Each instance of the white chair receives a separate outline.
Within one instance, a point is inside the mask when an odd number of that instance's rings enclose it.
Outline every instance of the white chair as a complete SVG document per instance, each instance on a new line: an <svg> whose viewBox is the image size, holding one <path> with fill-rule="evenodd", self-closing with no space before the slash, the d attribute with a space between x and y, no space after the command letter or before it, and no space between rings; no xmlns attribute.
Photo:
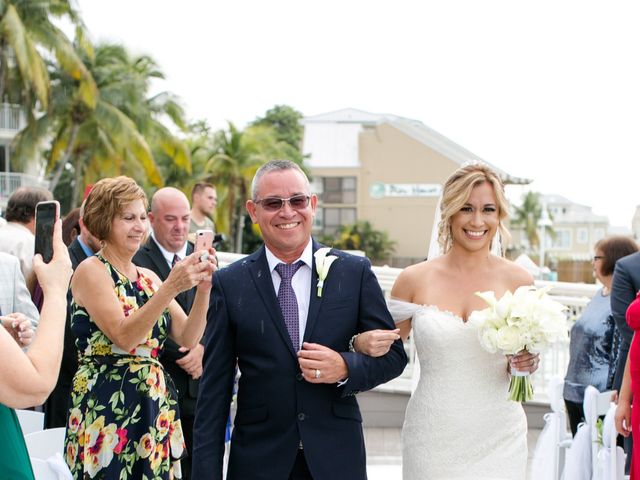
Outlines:
<svg viewBox="0 0 640 480"><path fill-rule="evenodd" d="M550 402L551 412L544 415L545 425L538 438L532 459L531 480L560 480L564 465L565 451L571 444L571 435L567 430L567 423L563 395L564 379L559 376L554 376L549 381L548 393Z"/></svg>
<svg viewBox="0 0 640 480"><path fill-rule="evenodd" d="M617 438L618 434L615 428L615 419L616 405L611 402L603 424L603 444L598 453L597 458L596 467L593 478L595 480L624 480L625 476L624 472L626 456L623 449L617 446Z"/></svg>
<svg viewBox="0 0 640 480"><path fill-rule="evenodd" d="M26 410L16 409L15 411L21 427L23 435L25 435L42 430L43 430L44 426L44 413L30 410Z"/></svg>
<svg viewBox="0 0 640 480"><path fill-rule="evenodd" d="M594 474L597 470L597 461L598 453L601 447L598 440L597 420L599 416L605 415L609 409L610 404L611 392L599 392L594 386L588 386L585 390L583 406L585 418L585 422L580 425L567 453L563 476L564 480L592 480Z"/></svg>
<svg viewBox="0 0 640 480"><path fill-rule="evenodd" d="M64 446L65 428L63 427L56 428L43 430L25 435L25 441L30 457L43 460L46 460L57 453L64 454Z"/></svg>

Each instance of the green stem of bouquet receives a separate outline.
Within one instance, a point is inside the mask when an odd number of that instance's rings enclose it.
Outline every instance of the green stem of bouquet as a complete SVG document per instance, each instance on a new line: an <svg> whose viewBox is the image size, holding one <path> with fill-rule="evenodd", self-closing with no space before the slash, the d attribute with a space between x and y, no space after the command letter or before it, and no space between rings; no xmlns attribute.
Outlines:
<svg viewBox="0 0 640 480"><path fill-rule="evenodd" d="M529 375L525 376L512 376L511 379L509 389L509 399L513 401L520 402L525 402L531 400L533 397L533 388L530 376Z"/></svg>

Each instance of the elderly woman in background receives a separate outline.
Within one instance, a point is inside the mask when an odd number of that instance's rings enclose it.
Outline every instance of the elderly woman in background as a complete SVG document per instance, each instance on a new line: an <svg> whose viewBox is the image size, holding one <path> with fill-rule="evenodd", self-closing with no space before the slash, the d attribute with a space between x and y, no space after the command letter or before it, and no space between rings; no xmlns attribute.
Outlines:
<svg viewBox="0 0 640 480"><path fill-rule="evenodd" d="M101 243L101 251L78 266L72 281L72 329L78 340L79 367L74 379L67 427L65 459L75 478L128 479L152 478L157 479L181 478L179 459L186 454L173 383L157 359L168 335L180 345L191 348L197 344L204 330L214 263L214 252L196 252L174 266L164 283L151 271L132 264L132 257L146 238L148 229L146 196L140 186L128 177L105 178L95 184L86 201L84 219L85 226ZM173 298L179 293L197 285L196 297L188 317Z"/></svg>
<svg viewBox="0 0 640 480"><path fill-rule="evenodd" d="M23 408L41 404L55 386L62 355L64 328L66 313L66 293L72 271L68 253L61 236L61 222L57 221L54 230L54 256L50 263L44 264L40 255L34 256L33 263L35 273L44 293L44 301L37 336L26 353L22 351L17 332L7 332L4 328L0 328L0 432L0 470L6 478L17 479L34 479L22 432L13 408Z"/></svg>
<svg viewBox="0 0 640 480"><path fill-rule="evenodd" d="M610 388L609 375L611 365L615 362L613 347L614 324L611 315L610 299L609 295L616 261L637 251L638 247L631 238L624 236L609 236L597 242L594 249L593 264L594 276L603 286L596 293L572 328L570 340L570 359L566 375L563 395L572 432L575 436L579 423L585 421L583 408L584 392L588 385L592 385L600 391L604 391Z"/></svg>

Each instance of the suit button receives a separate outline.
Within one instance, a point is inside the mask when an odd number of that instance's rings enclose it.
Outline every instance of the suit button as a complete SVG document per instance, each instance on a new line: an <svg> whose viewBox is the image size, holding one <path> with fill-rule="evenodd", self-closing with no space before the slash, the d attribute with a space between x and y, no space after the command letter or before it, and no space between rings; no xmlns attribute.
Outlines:
<svg viewBox="0 0 640 480"><path fill-rule="evenodd" d="M298 416L298 420L300 421L304 421L306 419L306 415L303 413L299 413Z"/></svg>
<svg viewBox="0 0 640 480"><path fill-rule="evenodd" d="M304 378L302 373L298 373L296 376L296 378L298 381L302 381Z"/></svg>

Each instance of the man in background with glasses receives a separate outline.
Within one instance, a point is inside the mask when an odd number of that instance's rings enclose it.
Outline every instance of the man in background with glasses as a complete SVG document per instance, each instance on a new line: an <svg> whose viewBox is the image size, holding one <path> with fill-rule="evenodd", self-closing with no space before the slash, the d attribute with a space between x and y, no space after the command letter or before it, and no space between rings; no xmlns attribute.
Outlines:
<svg viewBox="0 0 640 480"><path fill-rule="evenodd" d="M386 355L375 359L349 350L350 342L357 333L375 329L394 329L380 288L367 260L335 250L330 252L335 258L320 290L314 254L321 246L311 238L311 232L317 201L302 170L294 162L272 161L259 168L252 183L252 199L245 204L252 220L260 226L265 245L253 254L217 272L212 293L205 337L205 359L196 415L193 469L194 478L222 478L224 443L225 412L229 410L236 360L241 373L227 479L310 479L347 478L356 480L366 478L366 460L361 415L354 394L390 380L402 373L407 361L401 341L396 340Z"/></svg>

